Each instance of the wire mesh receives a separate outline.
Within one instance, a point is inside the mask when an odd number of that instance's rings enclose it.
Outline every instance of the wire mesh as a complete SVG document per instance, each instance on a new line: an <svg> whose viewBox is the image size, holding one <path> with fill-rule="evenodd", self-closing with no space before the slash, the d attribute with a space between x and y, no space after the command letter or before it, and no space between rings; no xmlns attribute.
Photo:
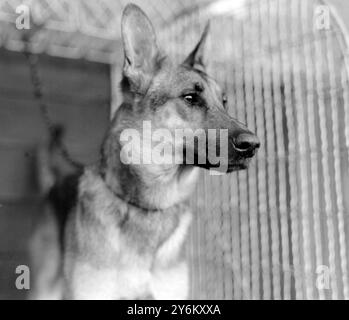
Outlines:
<svg viewBox="0 0 349 320"><path fill-rule="evenodd" d="M208 46L208 69L227 90L231 108L229 113L256 131L262 143L257 159L247 172L241 172L222 177L203 174L192 203L196 212L188 251L192 265L192 298L229 299L348 299L348 203L346 195L348 191L348 77L342 33L330 11L330 28L316 28L314 14L323 3L319 1L281 0L239 1L240 6L231 7L212 5L177 19L160 35L178 61L184 58L184 53L190 51L198 38L207 20L211 21L211 36Z"/></svg>

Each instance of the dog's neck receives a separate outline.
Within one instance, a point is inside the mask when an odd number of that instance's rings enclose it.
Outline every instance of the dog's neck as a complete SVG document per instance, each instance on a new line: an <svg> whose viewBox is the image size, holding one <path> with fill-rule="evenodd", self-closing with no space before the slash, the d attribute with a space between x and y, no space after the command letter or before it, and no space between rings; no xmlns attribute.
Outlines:
<svg viewBox="0 0 349 320"><path fill-rule="evenodd" d="M198 167L179 165L176 164L163 166L159 165L142 165L124 164L120 159L120 145L115 137L110 134L104 145L104 159L101 168L105 182L112 191L121 198L141 208L152 210L161 210L169 208L186 200L191 194L196 184L198 176Z"/></svg>

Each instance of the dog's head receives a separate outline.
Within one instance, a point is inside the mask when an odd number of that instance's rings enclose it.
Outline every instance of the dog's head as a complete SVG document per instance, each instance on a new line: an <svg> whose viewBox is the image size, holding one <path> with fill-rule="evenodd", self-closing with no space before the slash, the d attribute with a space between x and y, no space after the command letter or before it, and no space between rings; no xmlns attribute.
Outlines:
<svg viewBox="0 0 349 320"><path fill-rule="evenodd" d="M172 131L181 130L185 134L176 136L175 149L183 154L182 160L184 164L191 164L206 168L222 167L227 172L246 168L259 146L258 138L241 123L229 116L227 109L228 102L224 93L217 83L206 73L203 56L205 44L209 28L207 26L200 40L188 57L179 65L174 65L168 57L159 49L153 26L143 11L138 7L131 4L125 8L122 19L122 36L124 47L125 59L123 72L122 89L125 102L119 111L118 123L130 128L142 128L144 121L150 121L153 130L164 129Z"/></svg>

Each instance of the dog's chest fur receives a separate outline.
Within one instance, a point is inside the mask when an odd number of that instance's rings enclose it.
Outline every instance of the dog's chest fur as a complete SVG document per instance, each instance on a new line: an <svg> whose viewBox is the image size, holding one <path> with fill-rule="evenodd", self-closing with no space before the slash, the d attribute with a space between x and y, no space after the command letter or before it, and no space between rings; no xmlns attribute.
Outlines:
<svg viewBox="0 0 349 320"><path fill-rule="evenodd" d="M66 235L66 255L65 268L66 274L75 274L74 269L80 265L89 266L89 268L99 270L104 269L113 270L117 273L123 273L129 270L142 269L148 273L156 272L156 270L169 268L181 263L183 259L182 248L191 219L191 214L185 204L177 205L165 210L149 212L131 205L114 195L112 191L107 187L103 179L92 169L87 169L81 179L79 187L79 194L77 206L70 218Z"/></svg>

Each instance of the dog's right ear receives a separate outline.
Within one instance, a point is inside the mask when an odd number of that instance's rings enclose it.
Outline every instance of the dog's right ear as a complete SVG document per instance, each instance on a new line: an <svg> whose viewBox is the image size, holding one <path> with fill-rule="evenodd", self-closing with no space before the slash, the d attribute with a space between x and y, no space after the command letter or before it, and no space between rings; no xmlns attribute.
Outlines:
<svg viewBox="0 0 349 320"><path fill-rule="evenodd" d="M125 58L123 74L129 81L132 87L139 92L143 93L147 90L153 76L159 66L159 51L155 34L154 29L150 21L144 12L137 6L133 4L128 4L124 10L122 18L122 37L124 48Z"/></svg>

